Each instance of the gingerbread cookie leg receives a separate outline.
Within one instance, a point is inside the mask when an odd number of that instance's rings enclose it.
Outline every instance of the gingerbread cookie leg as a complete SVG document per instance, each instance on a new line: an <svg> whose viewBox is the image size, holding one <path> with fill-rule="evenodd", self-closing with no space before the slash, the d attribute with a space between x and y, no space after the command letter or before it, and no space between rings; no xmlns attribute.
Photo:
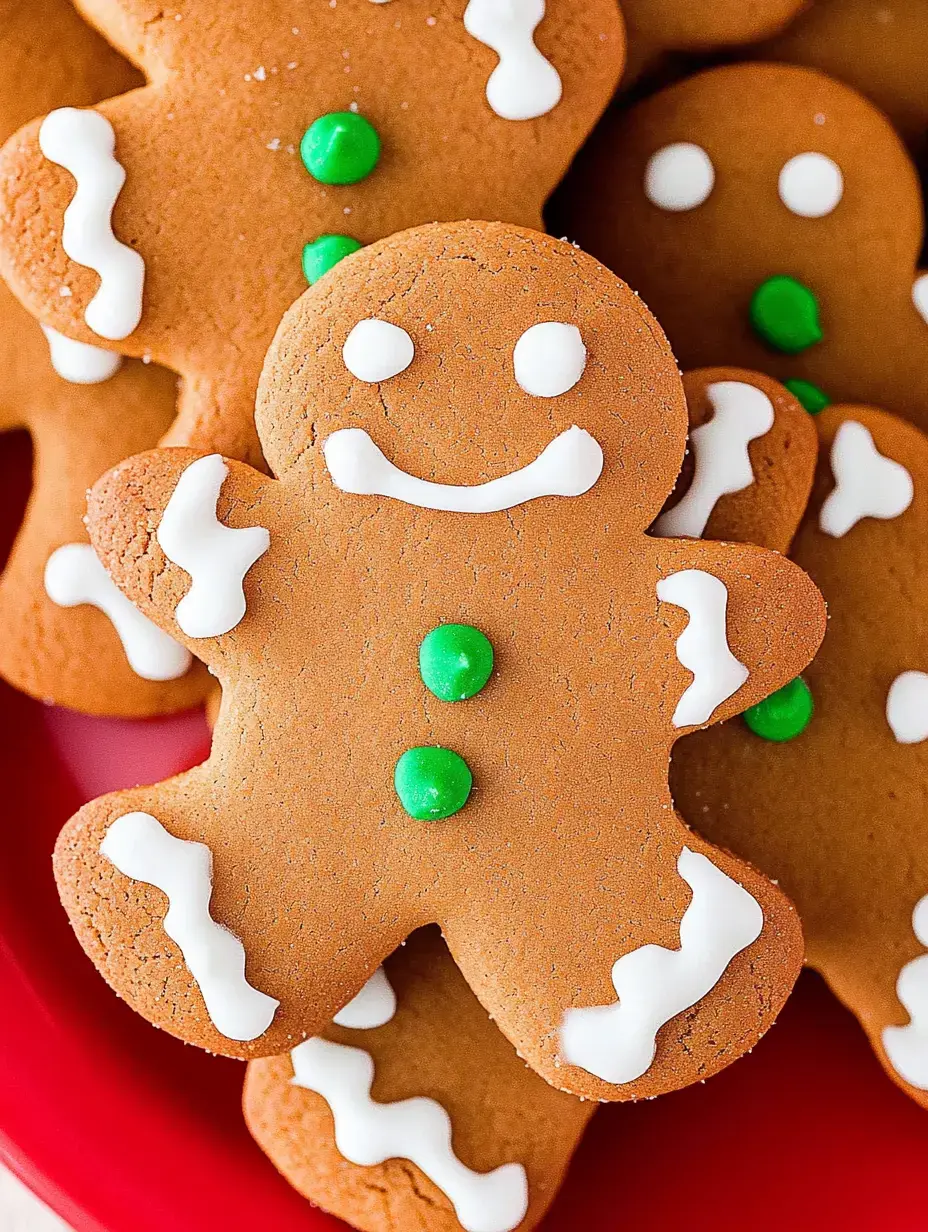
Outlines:
<svg viewBox="0 0 928 1232"><path fill-rule="evenodd" d="M393 1015L345 1018L288 1055L249 1064L243 1105L251 1133L287 1178L303 1195L365 1232L384 1232L393 1227L449 1232L462 1228L494 1232L534 1228L555 1196L572 1153L596 1106L554 1090L523 1064L473 996L435 929L418 932L385 965L386 977L396 996Z"/></svg>

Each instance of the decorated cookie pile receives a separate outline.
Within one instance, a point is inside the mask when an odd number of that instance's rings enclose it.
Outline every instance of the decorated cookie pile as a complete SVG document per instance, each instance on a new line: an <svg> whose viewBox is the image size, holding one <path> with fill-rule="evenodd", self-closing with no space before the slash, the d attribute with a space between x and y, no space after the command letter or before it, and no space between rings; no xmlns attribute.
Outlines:
<svg viewBox="0 0 928 1232"><path fill-rule="evenodd" d="M928 503L928 274L921 271L920 107L910 59L928 18L904 5L886 22L867 0L673 4L668 0L175 0L39 0L0 7L0 43L11 69L0 86L0 312L5 313L2 429L27 429L35 455L33 492L0 583L0 676L37 698L96 715L142 718L205 704L214 730L209 759L169 780L106 794L61 823L53 875L78 942L115 992L151 1024L196 1047L244 1061L244 1117L257 1145L299 1193L364 1232L527 1232L544 1218L597 1103L641 1100L702 1083L752 1050L773 1024L807 961L860 1019L891 1078L928 1106L928 864L924 857L928 668L921 607ZM868 22L893 28L869 60L858 49Z"/></svg>

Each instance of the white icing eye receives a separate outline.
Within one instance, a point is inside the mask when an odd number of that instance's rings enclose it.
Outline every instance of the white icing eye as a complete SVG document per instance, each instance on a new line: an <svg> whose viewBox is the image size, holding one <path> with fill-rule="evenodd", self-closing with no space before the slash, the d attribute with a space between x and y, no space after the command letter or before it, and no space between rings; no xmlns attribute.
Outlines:
<svg viewBox="0 0 928 1232"><path fill-rule="evenodd" d="M928 273L922 273L916 278L912 288L912 298L915 306L920 315L927 324L928 322Z"/></svg>
<svg viewBox="0 0 928 1232"><path fill-rule="evenodd" d="M665 146L650 157L645 171L644 188L648 200L663 210L681 212L696 208L707 200L713 190L715 179L714 167L708 153L699 145L683 142Z"/></svg>
<svg viewBox="0 0 928 1232"><path fill-rule="evenodd" d="M567 392L577 384L583 374L586 363L586 350L579 329L575 326L557 322L544 322L531 327L520 337L514 349L513 358L516 381L523 390L533 396L547 398L557 397Z"/></svg>
<svg viewBox="0 0 928 1232"><path fill-rule="evenodd" d="M402 328L382 320L372 318L360 321L352 330L343 346L343 359L348 370L358 379L367 383L378 383L389 379L406 370L414 359L414 344L409 334Z"/></svg>
<svg viewBox="0 0 928 1232"><path fill-rule="evenodd" d="M778 183L779 196L788 209L798 216L810 218L824 217L833 211L839 203L843 194L843 175L838 165L826 155L815 152L805 152L790 159L781 170Z"/></svg>

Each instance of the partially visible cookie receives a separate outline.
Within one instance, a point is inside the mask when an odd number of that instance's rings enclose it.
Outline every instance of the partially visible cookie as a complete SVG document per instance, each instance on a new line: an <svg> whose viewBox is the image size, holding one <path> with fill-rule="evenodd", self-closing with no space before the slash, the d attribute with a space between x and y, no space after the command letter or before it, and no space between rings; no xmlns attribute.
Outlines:
<svg viewBox="0 0 928 1232"><path fill-rule="evenodd" d="M928 628L924 583L928 570L928 439L911 425L873 408L843 405L828 408L815 420L821 436L821 460L811 503L791 555L819 584L829 605L829 625L822 649L799 681L739 719L679 742L673 758L672 787L677 805L713 840L747 857L777 879L798 905L806 936L807 958L858 1018L889 1075L913 1098L928 1108Z"/></svg>
<svg viewBox="0 0 928 1232"><path fill-rule="evenodd" d="M34 460L33 490L23 524L0 581L0 676L37 698L88 712L131 716L159 713L196 704L206 689L205 673L192 667L189 653L149 623L121 596L93 555L83 524L87 490L104 471L128 455L157 443L175 416L176 379L167 371L132 360L119 369L119 356L41 331L5 287L0 286L0 432L24 427L32 437ZM6 135L36 114L58 105L87 105L104 96L140 85L140 75L79 18L68 0L31 0L5 5L0 22L0 45L5 67L0 89L0 132ZM57 290L62 304L72 296L73 289L64 279Z"/></svg>
<svg viewBox="0 0 928 1232"><path fill-rule="evenodd" d="M254 1138L292 1185L309 1199L364 1232L455 1232L462 1227L487 1232L533 1229L554 1198L575 1147L596 1106L553 1089L520 1061L466 984L435 928L416 933L384 967L396 998L395 1014L381 1026L390 1006L382 985L371 993L385 1013L357 1001L346 1026L334 1026L284 1056L250 1063L244 1090L244 1114ZM375 1022L375 1029L349 1029L351 1022Z"/></svg>
<svg viewBox="0 0 928 1232"><path fill-rule="evenodd" d="M715 68L690 78L603 122L559 195L552 222L621 274L642 296L661 321L684 368L730 362L772 374L782 381L799 381L818 407L829 401L869 402L928 427L928 272L917 269L924 227L919 181L907 151L884 116L856 91L809 68L755 63Z"/></svg>

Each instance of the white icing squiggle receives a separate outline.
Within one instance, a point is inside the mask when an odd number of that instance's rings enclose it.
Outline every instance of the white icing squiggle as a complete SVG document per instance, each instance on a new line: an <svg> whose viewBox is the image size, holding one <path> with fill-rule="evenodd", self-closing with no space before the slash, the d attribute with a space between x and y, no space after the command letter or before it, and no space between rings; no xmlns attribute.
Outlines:
<svg viewBox="0 0 928 1232"><path fill-rule="evenodd" d="M68 608L87 604L97 608L107 616L119 638L131 668L140 678L153 681L168 681L184 676L192 661L191 653L147 619L115 585L89 544L73 543L58 548L48 559L44 574L45 590L50 599L59 606Z"/></svg>
<svg viewBox="0 0 928 1232"><path fill-rule="evenodd" d="M753 896L703 856L684 847L677 863L678 872L694 892L680 922L680 948L674 951L658 945L645 945L619 958L612 968L612 980L618 1000L610 1005L566 1010L559 1035L565 1060L616 1086L633 1081L648 1071L656 1054L656 1034L666 1023L707 996L721 978L733 958L760 937L764 922L763 911Z"/></svg>
<svg viewBox="0 0 928 1232"><path fill-rule="evenodd" d="M920 1090L928 1090L928 953L914 959L901 968L896 987L898 999L910 1015L910 1022L904 1027L891 1026L884 1028L882 1035L883 1046L892 1066L904 1081ZM920 944L928 948L928 894L916 904L913 916L913 929Z"/></svg>
<svg viewBox="0 0 928 1232"><path fill-rule="evenodd" d="M390 462L364 429L342 429L332 434L323 445L324 456L335 487L352 494L386 496L420 508L459 513L490 513L502 511L543 496L577 497L590 490L600 477L603 467L603 454L600 445L588 432L573 426L555 438L534 461L519 470L485 483L472 486L438 484L411 476Z"/></svg>
<svg viewBox="0 0 928 1232"><path fill-rule="evenodd" d="M897 742L904 744L916 744L928 740L928 673L910 670L902 673L893 681L887 696L886 710L887 720Z"/></svg>
<svg viewBox="0 0 928 1232"><path fill-rule="evenodd" d="M492 110L504 120L525 120L539 117L553 110L562 97L562 83L557 71L534 44L534 32L545 16L545 0L470 0L464 14L464 27L471 36L496 52L500 61L487 82L486 96Z"/></svg>
<svg viewBox="0 0 928 1232"><path fill-rule="evenodd" d="M693 673L694 678L679 700L673 716L673 725L678 728L708 722L717 707L739 690L749 677L749 669L734 657L728 645L726 623L728 592L726 586L716 577L701 570L690 569L673 574L657 583L658 600L683 608L691 619L676 641L676 652L679 663Z"/></svg>
<svg viewBox="0 0 928 1232"><path fill-rule="evenodd" d="M67 337L43 324L42 329L48 343L52 367L61 378L73 384L97 384L111 379L121 367L122 359L120 355Z"/></svg>
<svg viewBox="0 0 928 1232"><path fill-rule="evenodd" d="M109 121L96 111L64 108L51 112L40 125L39 144L44 157L66 169L77 182L76 192L64 215L62 242L65 253L74 261L95 271L100 277L100 288L85 309L84 318L88 327L104 339L121 340L133 332L141 319L145 264L140 254L116 238L112 228L112 213L125 180L125 170L115 157L115 133Z"/></svg>
<svg viewBox="0 0 928 1232"><path fill-rule="evenodd" d="M906 467L878 452L869 429L858 422L849 420L842 423L833 441L830 459L836 486L826 499L820 511L819 525L822 532L837 538L844 537L860 520L869 517L891 521L909 508L914 495L913 480Z"/></svg>
<svg viewBox="0 0 928 1232"><path fill-rule="evenodd" d="M252 987L245 977L245 950L239 938L212 919L209 907L212 890L212 853L205 844L174 838L152 815L137 811L116 819L110 826L100 846L101 853L126 877L155 886L167 896L170 905L162 923L165 932L178 944L188 970L200 989L210 1019L220 1033L232 1040L249 1041L260 1037L272 1023L279 1001Z"/></svg>
<svg viewBox="0 0 928 1232"><path fill-rule="evenodd" d="M228 466L220 455L214 454L196 460L184 470L166 507L157 531L157 540L168 559L186 571L191 577L191 588L177 606L175 616L179 626L188 637L199 638L221 636L237 626L247 612L243 584L247 572L270 547L270 534L264 527L228 528L217 519L217 505L221 489L228 472Z"/></svg>
<svg viewBox="0 0 928 1232"><path fill-rule="evenodd" d="M387 1104L372 1101L370 1094L376 1068L368 1052L314 1037L297 1046L291 1053L294 1070L293 1084L318 1093L328 1103L334 1119L336 1146L345 1159L360 1166L375 1166L395 1157L411 1160L449 1199L465 1232L511 1232L522 1222L528 1207L527 1175L521 1164L508 1163L484 1175L470 1170L453 1154L451 1121L446 1109L430 1098L418 1097Z"/></svg>
<svg viewBox="0 0 928 1232"><path fill-rule="evenodd" d="M691 485L681 500L656 521L653 532L662 537L685 536L700 538L720 498L741 491L755 483L748 448L750 442L767 434L775 424L773 403L759 388L743 382L725 381L710 385L706 392L713 409L713 418L691 431L690 444L695 458L695 470Z"/></svg>
<svg viewBox="0 0 928 1232"><path fill-rule="evenodd" d="M928 324L928 271L917 276L913 284L912 291L912 298L914 306L924 321Z"/></svg>
<svg viewBox="0 0 928 1232"><path fill-rule="evenodd" d="M391 1021L396 1011L396 996L383 968L378 968L361 990L333 1019L335 1024L342 1027L358 1030L367 1030L377 1028Z"/></svg>

